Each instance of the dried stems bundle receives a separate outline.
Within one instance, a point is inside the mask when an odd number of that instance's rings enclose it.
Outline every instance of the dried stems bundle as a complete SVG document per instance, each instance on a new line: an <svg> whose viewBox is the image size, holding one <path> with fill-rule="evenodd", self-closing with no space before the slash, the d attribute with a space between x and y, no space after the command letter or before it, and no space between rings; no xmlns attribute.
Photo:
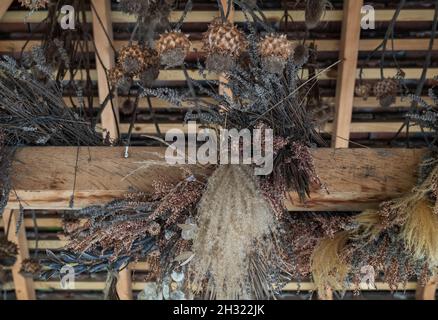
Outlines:
<svg viewBox="0 0 438 320"><path fill-rule="evenodd" d="M269 297L272 293L273 288L268 281L269 274L274 271L263 266L274 266L269 264L272 258L267 255L275 256L276 246L276 221L270 206L262 197L250 167L235 165L219 166L209 179L207 189L203 195L198 207L198 231L193 246L194 258L190 265L189 270L192 286L203 291L206 297L218 299L248 299L258 297ZM254 252L258 254L265 253L267 260L263 260L264 264L260 265L253 263L257 257ZM261 287L257 286L250 279L260 279ZM205 281L209 282L206 287L201 286Z"/></svg>

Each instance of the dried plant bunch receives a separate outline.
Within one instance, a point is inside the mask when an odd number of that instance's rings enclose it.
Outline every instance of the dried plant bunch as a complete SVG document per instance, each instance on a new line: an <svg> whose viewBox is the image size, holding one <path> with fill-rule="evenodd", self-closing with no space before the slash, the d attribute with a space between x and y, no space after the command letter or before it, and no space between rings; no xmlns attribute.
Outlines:
<svg viewBox="0 0 438 320"><path fill-rule="evenodd" d="M305 17L305 22L306 26L309 30L312 29L316 28L320 23L327 9L331 8L332 7L331 3L327 0L306 0Z"/></svg>
<svg viewBox="0 0 438 320"><path fill-rule="evenodd" d="M383 79L379 81L374 85L373 90L374 94L379 101L381 106L384 107L388 107L394 103L395 102L398 91L399 85L396 79L388 78L387 79Z"/></svg>
<svg viewBox="0 0 438 320"><path fill-rule="evenodd" d="M378 211L367 211L354 218L355 228L346 232L340 233L339 237L343 239L342 245L338 244L332 239L324 240L319 249L314 251L312 263L313 277L319 289L329 286L333 288L345 289L348 282L355 283L359 289L362 267L369 265L384 274L383 281L387 282L392 289L397 289L400 284L406 284L410 277L415 276L425 283L438 267L438 236L436 232L438 225L438 217L435 213L437 206L435 193L437 189L438 173L438 166L435 165L429 172L428 176L419 183L411 192L400 198L382 203ZM326 260L326 265L320 265L324 259L324 250L336 247L336 251L331 260ZM337 274L340 265L348 265L347 273Z"/></svg>
<svg viewBox="0 0 438 320"><path fill-rule="evenodd" d="M43 272L42 278L47 279L59 275L60 270L65 263L73 264L77 273L96 273L111 270L121 270L130 262L147 258L151 253L160 261L160 265L156 265L149 271L156 277L162 278L165 272L171 272L174 260L180 253L178 247L181 248L180 242L182 230L177 225L185 222L200 198L205 184L193 177L183 179L176 183L169 183L165 181L158 180L154 182L155 192L149 195L142 192L127 193L123 199L115 200L102 206L91 206L74 213L73 217L82 221L74 222L68 233L69 239L68 243L60 254L48 253L49 260L42 261L48 270ZM153 252L159 252L158 256Z"/></svg>
<svg viewBox="0 0 438 320"><path fill-rule="evenodd" d="M49 0L19 0L20 3L22 7L24 7L30 10L35 10L42 9L46 8L49 3Z"/></svg>
<svg viewBox="0 0 438 320"><path fill-rule="evenodd" d="M269 205L263 198L253 175L251 167L236 165L224 165L218 167L208 180L207 189L203 195L198 206L198 231L193 244L194 257L189 266L189 271L192 287L202 291L205 297L217 299L245 299L259 297L274 290L270 283L265 282L269 277L268 273L274 270L251 270L250 262L254 252L259 254L276 251L276 243L272 233L276 233L276 220ZM251 287L250 277L263 279L263 290ZM207 280L207 286L202 286Z"/></svg>
<svg viewBox="0 0 438 320"><path fill-rule="evenodd" d="M177 30L176 31L172 31L161 34L159 39L156 42L156 50L161 59L162 64L166 65L168 67L172 67L182 65L189 51L191 44L188 38L188 36Z"/></svg>
<svg viewBox="0 0 438 320"><path fill-rule="evenodd" d="M287 36L282 34L268 34L262 38L259 44L259 52L263 62L265 69L269 72L277 73L281 73L285 66L293 51L292 44L287 40Z"/></svg>

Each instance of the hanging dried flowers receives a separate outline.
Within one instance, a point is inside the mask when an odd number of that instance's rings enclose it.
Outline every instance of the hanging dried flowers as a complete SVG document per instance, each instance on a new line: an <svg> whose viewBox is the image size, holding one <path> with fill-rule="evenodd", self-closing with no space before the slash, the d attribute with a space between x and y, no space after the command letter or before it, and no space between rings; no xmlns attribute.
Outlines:
<svg viewBox="0 0 438 320"><path fill-rule="evenodd" d="M5 266L13 266L16 260L16 256L18 252L18 248L16 244L8 240L4 237L0 237L0 265Z"/></svg>
<svg viewBox="0 0 438 320"><path fill-rule="evenodd" d="M22 261L20 270L20 274L26 277L28 277L32 278L39 275L42 271L42 267L39 261L35 259L29 258Z"/></svg>
<svg viewBox="0 0 438 320"><path fill-rule="evenodd" d="M305 22L306 26L309 30L312 29L316 28L319 24L325 13L328 8L332 7L331 3L327 0L307 0L306 2L305 15Z"/></svg>

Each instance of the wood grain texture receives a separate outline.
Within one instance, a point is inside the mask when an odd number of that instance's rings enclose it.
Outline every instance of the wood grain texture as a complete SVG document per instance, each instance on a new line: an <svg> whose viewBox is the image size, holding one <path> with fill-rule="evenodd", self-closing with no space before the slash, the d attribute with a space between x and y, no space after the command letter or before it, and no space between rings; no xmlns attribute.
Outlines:
<svg viewBox="0 0 438 320"><path fill-rule="evenodd" d="M102 103L110 92L109 83L107 79L107 70L109 70L115 66L115 54L111 45L113 38L113 28L111 16L111 0L91 0L91 4L93 5L95 10L92 10L93 22L93 32L96 49L97 50L96 57L96 67L98 86L99 101ZM119 115L117 103L117 98L102 111L101 117L102 127L108 132L111 139L118 139L119 135L118 129Z"/></svg>
<svg viewBox="0 0 438 320"><path fill-rule="evenodd" d="M36 298L34 284L34 280L28 277L24 277L20 272L22 261L29 258L29 254L28 243L26 236L25 226L21 225L17 233L15 232L18 218L17 211L11 210L6 209L3 215L3 221L5 226L9 226L9 220L11 219L10 227L8 236L8 240L14 243L18 246L18 252L17 259L15 263L12 268L12 274L16 296L17 300L35 300Z"/></svg>
<svg viewBox="0 0 438 320"><path fill-rule="evenodd" d="M13 2L13 0L2 0L0 3L0 22L1 22L3 17L9 8L10 6Z"/></svg>
<svg viewBox="0 0 438 320"><path fill-rule="evenodd" d="M424 150L394 149L316 149L312 151L315 160L316 169L322 181L326 184L329 193L319 190L313 191L307 203L301 204L293 194L293 203L288 204L288 209L294 211L325 211L329 210L338 211L362 210L376 206L379 202L392 198L410 190L415 183L417 166L425 152ZM165 148L139 147L132 147L128 160L123 157L123 148L113 147L79 148L78 165L74 195L74 209L93 204L101 204L123 195L131 188L147 192L152 191L152 181L164 175L170 179L179 179L183 173L182 168L167 165L163 158ZM29 208L69 209L70 198L73 193L75 160L78 147L27 147L17 151L16 158L13 164L12 181L23 206ZM12 193L8 207L17 209L18 205L16 197ZM147 162L148 167L141 169ZM134 170L138 170L128 177ZM199 168L195 172L200 173Z"/></svg>
<svg viewBox="0 0 438 320"><path fill-rule="evenodd" d="M336 111L332 139L332 147L337 148L348 148L349 144L350 128L353 107L354 95L359 48L360 34L361 8L363 4L363 0L344 0L344 18L342 24L340 51L339 59L342 61L338 68L338 74L336 94Z"/></svg>
<svg viewBox="0 0 438 320"><path fill-rule="evenodd" d="M423 286L421 284L417 284L416 295L416 300L436 300L436 294L438 283L438 276L435 276Z"/></svg>

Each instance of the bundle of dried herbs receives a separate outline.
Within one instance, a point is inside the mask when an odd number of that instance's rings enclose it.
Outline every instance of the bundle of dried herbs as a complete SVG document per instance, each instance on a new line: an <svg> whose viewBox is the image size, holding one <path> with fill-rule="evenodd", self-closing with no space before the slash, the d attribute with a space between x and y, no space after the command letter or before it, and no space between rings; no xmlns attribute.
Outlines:
<svg viewBox="0 0 438 320"><path fill-rule="evenodd" d="M424 102L421 98L411 95L411 99L421 106L416 111L407 115L410 121L430 130L433 140L428 143L430 151L419 167L419 178L416 186L407 194L399 198L382 203L378 211L366 211L355 218L355 228L347 232L340 232L332 239L326 239L320 242L313 254L312 267L313 276L319 290L323 293L326 287L341 289L346 287L349 283L354 283L359 288L362 267L370 266L382 273L383 279L394 290L414 276L424 285L430 276L436 273L438 265L438 204L437 200L438 192L438 160L436 147L437 127L436 123L437 115L437 107ZM438 101L434 88L431 88L429 93L434 103Z"/></svg>

